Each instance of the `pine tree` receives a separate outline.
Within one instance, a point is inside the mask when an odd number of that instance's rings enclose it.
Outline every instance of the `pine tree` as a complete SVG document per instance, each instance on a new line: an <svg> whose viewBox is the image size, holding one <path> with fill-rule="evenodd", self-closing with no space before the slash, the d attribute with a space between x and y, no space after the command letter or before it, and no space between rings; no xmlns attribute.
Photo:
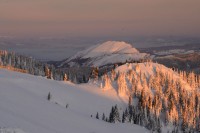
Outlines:
<svg viewBox="0 0 200 133"><path fill-rule="evenodd" d="M91 78L93 78L94 80L98 80L98 77L99 71L97 67L95 67L92 69Z"/></svg>
<svg viewBox="0 0 200 133"><path fill-rule="evenodd" d="M67 81L68 79L68 77L66 73L65 73L63 77L63 81Z"/></svg>
<svg viewBox="0 0 200 133"><path fill-rule="evenodd" d="M86 83L87 83L86 77L87 76L83 75L83 82Z"/></svg>
<svg viewBox="0 0 200 133"><path fill-rule="evenodd" d="M49 79L51 79L51 72L47 65L45 67L45 76Z"/></svg>
<svg viewBox="0 0 200 133"><path fill-rule="evenodd" d="M116 73L113 68L111 71L111 79L113 82L116 78Z"/></svg>
<svg viewBox="0 0 200 133"><path fill-rule="evenodd" d="M114 108L113 105L109 116L109 121L110 123L114 123Z"/></svg>
<svg viewBox="0 0 200 133"><path fill-rule="evenodd" d="M115 107L112 107L109 117L109 121L110 123L121 122L120 116L117 105L113 106Z"/></svg>
<svg viewBox="0 0 200 133"><path fill-rule="evenodd" d="M103 112L102 119L104 122L106 120L105 115Z"/></svg>
<svg viewBox="0 0 200 133"><path fill-rule="evenodd" d="M129 114L127 108L126 109L124 113L124 122L128 122L129 120Z"/></svg>
<svg viewBox="0 0 200 133"><path fill-rule="evenodd" d="M103 77L104 82L104 86L103 89L106 90L110 89L111 87L111 81L108 75L109 74L105 74Z"/></svg>
<svg viewBox="0 0 200 133"><path fill-rule="evenodd" d="M126 119L125 117L125 113L123 111L122 118L122 123L125 123Z"/></svg>
<svg viewBox="0 0 200 133"><path fill-rule="evenodd" d="M128 106L132 106L132 95L130 95L129 98Z"/></svg>
<svg viewBox="0 0 200 133"><path fill-rule="evenodd" d="M135 117L134 119L135 115L134 117L134 109L133 111L134 107L131 105L129 105L128 108L127 112L128 116L128 120L131 124L133 120L134 122ZM126 111L125 112L126 114Z"/></svg>
<svg viewBox="0 0 200 133"><path fill-rule="evenodd" d="M52 96L50 92L49 92L47 97L47 101L48 99L50 101Z"/></svg>
<svg viewBox="0 0 200 133"><path fill-rule="evenodd" d="M126 93L128 89L125 76L125 73L120 73L118 79L117 78L118 90L118 94L119 96L123 96L127 94Z"/></svg>
<svg viewBox="0 0 200 133"><path fill-rule="evenodd" d="M96 118L97 119L99 119L99 115L97 111Z"/></svg>
<svg viewBox="0 0 200 133"><path fill-rule="evenodd" d="M183 118L181 125L182 132L183 130L185 132L187 128L186 114L185 110L183 113L183 117L182 120Z"/></svg>
<svg viewBox="0 0 200 133"><path fill-rule="evenodd" d="M117 105L115 105L114 110L114 121L117 122L121 122L120 116Z"/></svg>
<svg viewBox="0 0 200 133"><path fill-rule="evenodd" d="M162 132L161 127L162 129L161 125L160 120L158 117L157 126L157 132L160 133Z"/></svg>

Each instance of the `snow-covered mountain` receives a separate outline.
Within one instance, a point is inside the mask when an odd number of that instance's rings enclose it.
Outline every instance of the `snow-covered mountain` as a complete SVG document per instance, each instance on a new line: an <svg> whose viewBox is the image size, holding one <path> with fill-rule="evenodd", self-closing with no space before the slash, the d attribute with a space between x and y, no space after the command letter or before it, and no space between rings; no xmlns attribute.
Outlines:
<svg viewBox="0 0 200 133"><path fill-rule="evenodd" d="M147 58L149 55L145 53L141 53L136 49L132 47L133 46L124 42L112 41L107 41L107 42L90 47L87 49L79 52L73 56L64 61L60 63L59 67L64 67L69 66L73 67L74 66L93 66L98 67L102 66L107 65L118 63L124 63L128 61L129 62L139 61Z"/></svg>
<svg viewBox="0 0 200 133"><path fill-rule="evenodd" d="M161 129L163 133L164 132L168 131L173 132L185 132L198 131L199 121L200 123L199 114L200 94L199 90L200 86L200 75L195 75L193 72L187 73L183 71L175 71L162 65L156 63L148 62L143 63L127 63L118 67L110 72L105 74L98 82L99 86L106 92L106 90L115 89L120 97L126 99L131 98L134 106L133 120L135 124L141 125L151 130L160 132ZM124 117L125 121L131 117ZM153 118L160 118L156 119Z"/></svg>
<svg viewBox="0 0 200 133"><path fill-rule="evenodd" d="M196 77L193 72L187 75L183 72L175 72L171 69L156 63L146 62L144 63L128 63L118 67L110 72L104 75L97 80L92 78L89 83L81 84L74 84L70 82L66 82L56 81L42 77L38 77L26 74L0 69L0 125L0 131L4 132L31 133L39 132L44 133L53 133L58 132L63 133L67 132L98 133L102 132L107 133L127 133L131 132L142 133L148 132L148 130L140 126L143 126L152 131L161 131L165 133L174 130L178 131L182 130L189 131L194 130L193 125L194 120L198 123L199 119L195 119L199 113L194 106L195 103L198 108L200 101L200 94L197 90L200 85L200 77ZM132 115L125 116L125 123L110 123L101 120L103 112L107 118L108 117L112 106L117 104L118 105L121 118L123 119L122 114L127 107L128 99L132 95L133 109L135 113L131 114L135 117L127 118ZM52 98L48 102L47 97L50 91ZM99 114L100 120L95 119L97 111ZM182 117L186 111L187 112L187 116ZM187 125L183 126L183 119L186 124ZM174 123L179 123L179 126L174 125ZM131 121L130 123L127 119Z"/></svg>
<svg viewBox="0 0 200 133"><path fill-rule="evenodd" d="M170 68L168 68L163 65L156 63L149 62L145 62L143 63L127 63L116 68L110 72L107 73L100 78L96 84L105 91L106 90L115 89L118 94L121 98L127 99L131 95L134 88L137 87L137 88L140 94L144 87L151 95L155 95L154 94L155 89L159 88L163 88L164 89L166 82L172 81L174 85L175 84L179 84L184 91L188 91L188 93L193 92L196 88L200 87L200 76L196 75L193 73L186 74L185 72L179 71L181 72L176 72L174 71ZM165 80L169 80L170 81L165 81ZM157 83L157 85L154 84ZM191 79L186 79L189 78Z"/></svg>
<svg viewBox="0 0 200 133"><path fill-rule="evenodd" d="M129 124L124 124L120 123L114 124L102 121L101 118L104 112L107 118L109 114L112 105L116 104L121 108L127 105L120 98L114 90L109 90L108 94L103 91L98 87L93 84L86 84L76 85L69 82L65 82L57 81L52 80L41 77L32 76L32 75L9 71L8 70L0 69L0 132L5 133L73 133L123 133L144 133L148 131L140 126ZM52 97L50 101L47 100L47 96L50 91ZM98 111L100 120L96 120L95 116ZM68 108L65 107L68 103Z"/></svg>
<svg viewBox="0 0 200 133"><path fill-rule="evenodd" d="M121 74L125 74L124 78L127 79L125 80L127 83L127 88L132 88L129 83L131 83L132 82L127 80L137 80L138 80L137 84L141 84L139 82L145 82L143 81L141 80L148 80L146 81L147 82L152 78L156 77L157 74L161 74L162 72L163 76L160 80L162 80L162 78L166 78L164 76L165 76L172 79L170 80L173 80L173 82L179 82L183 85L182 87L186 90L187 90L191 91L195 89L191 86L192 84L187 83L187 80L189 79L184 79L182 73L179 73L163 65L158 63L149 62L146 62L142 63L127 63L118 67L115 69L114 70L115 74L118 74L118 76ZM114 78L112 75L112 72L111 72L107 74L111 76L111 77L109 78ZM116 83L112 83L115 80L112 81L111 79L111 85ZM194 75L193 76L198 76L194 74L195 73L189 73ZM114 88L118 87L114 85L113 85ZM200 82L199 84L200 87ZM195 77L191 77L193 78ZM196 81L199 82L200 81ZM144 79L141 79L142 78Z"/></svg>

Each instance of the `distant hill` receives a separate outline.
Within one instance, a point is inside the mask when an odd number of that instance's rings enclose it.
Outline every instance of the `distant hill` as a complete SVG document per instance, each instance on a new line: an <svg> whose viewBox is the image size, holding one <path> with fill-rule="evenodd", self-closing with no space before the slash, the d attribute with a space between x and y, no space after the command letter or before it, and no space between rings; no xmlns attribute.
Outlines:
<svg viewBox="0 0 200 133"><path fill-rule="evenodd" d="M93 67L101 67L107 65L112 65L116 63L120 63L131 62L137 61L144 60L149 57L149 55L145 53L141 53L136 49L131 46L131 45L124 42L111 41L107 41L107 42L101 44L95 45L84 50L79 52L73 56L63 61L58 65L59 64L56 64L58 68L73 67L78 67L76 66L84 67L82 66Z"/></svg>

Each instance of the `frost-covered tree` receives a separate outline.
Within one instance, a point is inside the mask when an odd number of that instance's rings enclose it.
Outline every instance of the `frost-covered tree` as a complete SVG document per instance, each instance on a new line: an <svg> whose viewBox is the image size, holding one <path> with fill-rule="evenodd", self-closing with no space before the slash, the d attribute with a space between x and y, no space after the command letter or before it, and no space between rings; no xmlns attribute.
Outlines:
<svg viewBox="0 0 200 133"><path fill-rule="evenodd" d="M107 75L109 74L105 74L103 77L104 82L103 85L104 83L103 89L106 90L110 89L112 86L111 85L111 81L109 76Z"/></svg>
<svg viewBox="0 0 200 133"><path fill-rule="evenodd" d="M125 77L125 73L120 73L118 79L117 78L118 90L118 94L121 96L125 96L128 89Z"/></svg>
<svg viewBox="0 0 200 133"><path fill-rule="evenodd" d="M98 80L99 71L98 67L93 67L95 68L92 68L91 78L95 79L93 80Z"/></svg>
<svg viewBox="0 0 200 133"><path fill-rule="evenodd" d="M68 79L68 77L66 73L65 73L63 77L63 81L67 81Z"/></svg>

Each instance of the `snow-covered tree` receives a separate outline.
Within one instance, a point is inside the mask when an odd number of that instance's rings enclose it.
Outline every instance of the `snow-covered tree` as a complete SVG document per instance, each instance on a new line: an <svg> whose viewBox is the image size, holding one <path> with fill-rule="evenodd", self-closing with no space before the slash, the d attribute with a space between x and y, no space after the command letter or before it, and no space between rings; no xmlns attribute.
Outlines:
<svg viewBox="0 0 200 133"><path fill-rule="evenodd" d="M110 77L109 78L108 74L105 74L103 77L104 84L103 82L104 86L103 84L103 89L106 90L110 89L112 87Z"/></svg>
<svg viewBox="0 0 200 133"><path fill-rule="evenodd" d="M128 89L126 80L125 75L125 73L120 73L118 79L117 78L118 90L118 94L121 96L125 96Z"/></svg>

